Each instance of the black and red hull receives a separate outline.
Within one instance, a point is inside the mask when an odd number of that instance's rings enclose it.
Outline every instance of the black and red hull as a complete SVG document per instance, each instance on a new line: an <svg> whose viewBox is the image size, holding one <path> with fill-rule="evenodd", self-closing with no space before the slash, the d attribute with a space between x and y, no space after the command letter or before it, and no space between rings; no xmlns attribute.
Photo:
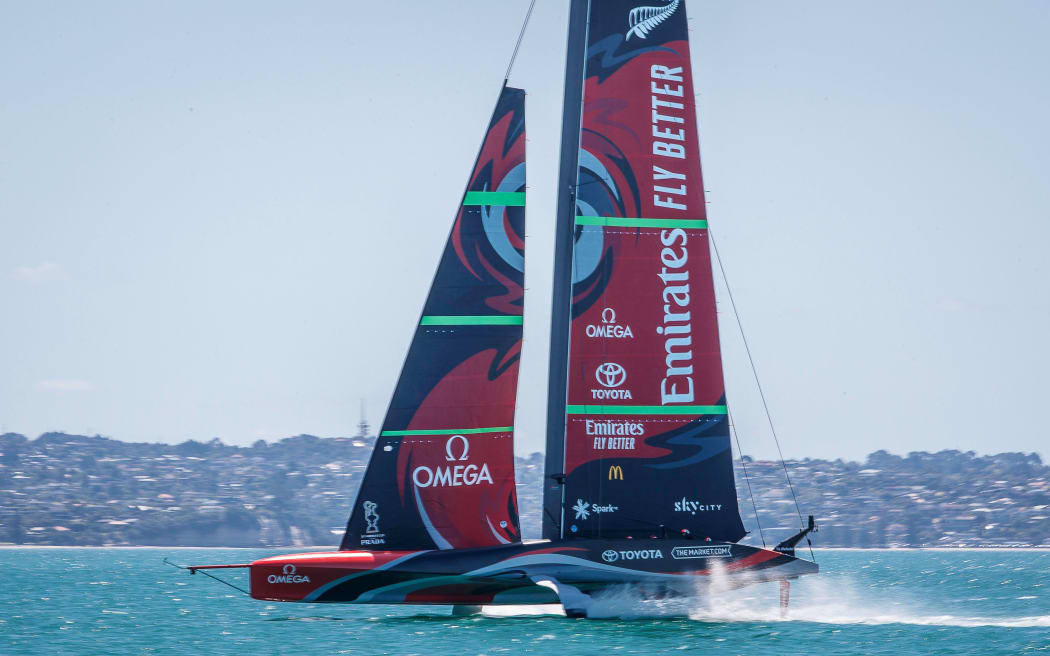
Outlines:
<svg viewBox="0 0 1050 656"><path fill-rule="evenodd" d="M272 601L351 603L471 605L566 603L566 591L587 597L624 586L637 589L642 597L703 596L706 587L716 580L722 588L775 580L785 580L817 572L817 564L774 551L738 544L659 539L655 540L578 540L556 543L544 541L471 549L412 551L346 551L294 554L261 559L250 564L251 597Z"/></svg>

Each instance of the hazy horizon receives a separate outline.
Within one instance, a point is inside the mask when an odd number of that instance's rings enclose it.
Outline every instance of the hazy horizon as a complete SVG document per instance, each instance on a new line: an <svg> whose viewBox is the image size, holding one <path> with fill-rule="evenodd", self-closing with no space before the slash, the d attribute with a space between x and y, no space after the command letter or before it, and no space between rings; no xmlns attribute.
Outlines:
<svg viewBox="0 0 1050 656"><path fill-rule="evenodd" d="M0 432L0 436L7 434L18 434L30 440L34 440L49 434L62 434L74 437L102 438L130 444L152 444L177 446L188 441L206 444L217 438L223 446L242 447L253 447L256 443L236 443L228 442L217 436L210 438L189 438L179 441L155 440L131 440L114 438L104 434L87 435L60 431L48 431L35 436L12 432ZM884 450L891 455L906 458L912 453L938 453L952 449L938 449L933 451L918 449L908 452L894 452L890 450L877 448L858 458L839 458L820 455L804 454L785 458L789 460L833 460L840 459L846 462L864 462L869 456ZM271 439L259 439L270 445L283 440L304 437L312 437L322 439L356 439L359 435L316 435L304 433ZM977 457L1019 453L1026 455L1034 453L1042 459L1041 453L1033 452L1003 450L1005 451L973 452ZM543 456L545 449L526 451L517 448L514 456L526 458L537 454ZM745 451L744 456L757 461L778 461L780 457L773 455L758 457ZM376 437L377 427L373 426L368 437ZM734 457L739 457L739 455L734 446ZM955 450L964 453L970 452L959 450Z"/></svg>
<svg viewBox="0 0 1050 656"><path fill-rule="evenodd" d="M122 0L99 5L0 3L0 178L0 433L98 433L131 442L222 441L241 445L299 434L354 435L363 398L374 429L379 425L529 2L392 3L256 2L145 4ZM1050 4L1036 0L1014 1L687 2L709 215L786 456L861 459L872 451L1050 452L1041 410L1050 358L1050 285L1045 244L1050 242L1049 113ZM567 13L564 1L539 0L510 81L527 90L529 180L525 329L516 439L519 454L543 450L554 205ZM746 455L776 455L729 305L719 304L728 397ZM724 284L716 273L716 292L726 302Z"/></svg>

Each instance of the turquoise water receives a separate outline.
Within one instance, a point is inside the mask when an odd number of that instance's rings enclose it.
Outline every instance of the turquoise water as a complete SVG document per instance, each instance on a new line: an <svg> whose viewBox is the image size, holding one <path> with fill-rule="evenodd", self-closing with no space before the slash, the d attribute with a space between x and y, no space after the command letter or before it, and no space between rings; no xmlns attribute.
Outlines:
<svg viewBox="0 0 1050 656"><path fill-rule="evenodd" d="M419 654L424 656L533 653L604 654L622 653L811 654L1050 654L1050 551L818 551L823 574L793 583L791 611L786 621L780 619L775 584L722 593L713 601L644 602L620 596L601 601L601 620L572 620L553 614L554 608L514 608L467 618L450 618L448 608L278 604L255 601L200 575L192 577L161 562L164 555L179 563L243 562L279 552L258 550L186 549L0 549L0 654L196 654Z"/></svg>

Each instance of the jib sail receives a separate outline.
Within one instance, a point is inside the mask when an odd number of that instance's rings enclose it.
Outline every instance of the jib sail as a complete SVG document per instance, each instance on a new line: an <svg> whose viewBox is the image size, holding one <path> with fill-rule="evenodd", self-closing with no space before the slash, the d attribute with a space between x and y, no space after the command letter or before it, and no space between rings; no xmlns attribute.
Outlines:
<svg viewBox="0 0 1050 656"><path fill-rule="evenodd" d="M524 91L504 86L448 240L343 538L341 549L443 549L488 546L520 541L513 464L513 425L522 329L524 266L525 146Z"/></svg>
<svg viewBox="0 0 1050 656"><path fill-rule="evenodd" d="M571 265L556 273L548 437L548 473L565 472L564 490L555 481L545 487L545 536L553 538L676 535L684 529L701 539L736 541L745 534L739 515L732 464L699 153L685 3L678 0L642 6L635 0L575 1L573 16L587 8L586 37L580 20L570 30L566 112L563 145L563 168L572 167L574 180L560 203L558 232L571 252ZM574 56L573 38L585 39L586 52ZM558 353L557 334L564 336Z"/></svg>

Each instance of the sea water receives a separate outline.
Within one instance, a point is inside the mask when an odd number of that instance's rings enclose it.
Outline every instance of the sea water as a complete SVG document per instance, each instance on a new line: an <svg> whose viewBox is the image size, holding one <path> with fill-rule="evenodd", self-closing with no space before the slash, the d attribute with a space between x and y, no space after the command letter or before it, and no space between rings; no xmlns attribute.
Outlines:
<svg viewBox="0 0 1050 656"><path fill-rule="evenodd" d="M709 598L653 602L618 593L601 598L595 608L602 619L567 619L554 607L498 607L473 617L450 617L449 608L272 603L256 601L202 575L193 576L163 563L164 556L181 564L236 563L278 553L272 550L196 549L0 548L0 654L181 654L204 655L331 654L418 654L425 656L528 653L533 654L699 653L728 654L1050 654L1050 551L915 551L893 550L817 551L822 573L792 583L790 613L780 617L777 584L762 584L739 590L720 589L717 581ZM244 573L232 570L215 572L235 585L246 586Z"/></svg>

